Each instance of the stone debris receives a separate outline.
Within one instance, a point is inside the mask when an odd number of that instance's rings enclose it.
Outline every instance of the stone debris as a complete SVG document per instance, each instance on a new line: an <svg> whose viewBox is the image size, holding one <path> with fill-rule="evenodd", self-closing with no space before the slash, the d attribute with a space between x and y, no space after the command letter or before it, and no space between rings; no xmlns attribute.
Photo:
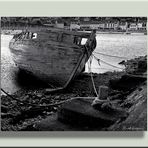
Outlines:
<svg viewBox="0 0 148 148"><path fill-rule="evenodd" d="M141 56L139 57L138 57L134 59L129 60L120 62L119 64L125 65L126 69L125 67L125 71L128 73L135 74L142 74L147 71L147 56Z"/></svg>
<svg viewBox="0 0 148 148"><path fill-rule="evenodd" d="M102 109L101 111L91 106L92 100L93 99L89 99L83 98L84 99L79 99L73 100L62 105L58 112L58 118L59 120L64 122L65 123L69 122L67 123L75 124L79 127L80 126L86 126L95 128L96 127L98 128L103 126L104 127L109 125L113 123L119 119L120 118L124 116L125 118L125 113L122 111L119 112L119 109L117 112L116 110L111 112L110 111L108 112L106 111L105 113Z"/></svg>
<svg viewBox="0 0 148 148"><path fill-rule="evenodd" d="M129 116L123 121L119 123L114 123L113 125L106 129L106 130L111 131L109 130L114 131L146 131L147 129L147 88L146 84L143 84L140 86L141 88L140 92L138 87L134 92L133 92L127 96L127 99L120 105L125 108L126 108L129 114Z"/></svg>

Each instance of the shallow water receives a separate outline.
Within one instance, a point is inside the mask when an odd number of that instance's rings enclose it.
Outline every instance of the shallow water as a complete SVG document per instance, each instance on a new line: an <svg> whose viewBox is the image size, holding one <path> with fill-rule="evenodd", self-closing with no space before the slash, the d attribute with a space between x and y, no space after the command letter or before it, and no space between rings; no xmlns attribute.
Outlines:
<svg viewBox="0 0 148 148"><path fill-rule="evenodd" d="M100 59L100 66L97 61L93 58L92 65L92 70L93 72L102 73L108 71L120 70L125 67L118 64L120 62L123 60L125 60L133 58L138 56L142 56L147 55L147 37L146 35L138 34L133 34L129 35L123 34L97 34L97 38L96 36L97 42L97 46L95 50L93 54L98 58ZM111 57L103 55L97 54L95 52L99 52L105 54L114 56L118 56L121 58L115 57ZM113 65L120 68L116 68L101 62L101 60ZM86 71L88 71L88 68L86 68ZM88 67L87 64L86 67Z"/></svg>
<svg viewBox="0 0 148 148"><path fill-rule="evenodd" d="M13 92L12 93L16 91L19 87L15 80L16 76L16 74L17 70L13 61L11 55L9 48L9 42L12 38L14 36L8 35L1 35L1 87L9 92Z"/></svg>
<svg viewBox="0 0 148 148"><path fill-rule="evenodd" d="M121 68L125 68L117 63L121 62L120 61L133 58L136 56L140 56L148 54L147 53L147 37L148 36L139 34L140 35L134 34L134 35L114 34L97 34L97 46L95 50L93 54L102 61L100 61L100 66L97 61L93 58L91 67L92 71L98 73L102 73L108 71L121 70ZM15 66L14 62L12 60L11 54L9 48L9 42L13 36L9 35L1 35L1 86L7 91L11 93L12 93L20 89L22 86L19 85L17 78L17 74L18 70ZM96 54L95 52L98 52L110 55L119 56L125 58L117 58ZM117 68L113 67L102 62L103 61L113 65L119 67ZM88 72L88 64L86 64L86 72Z"/></svg>

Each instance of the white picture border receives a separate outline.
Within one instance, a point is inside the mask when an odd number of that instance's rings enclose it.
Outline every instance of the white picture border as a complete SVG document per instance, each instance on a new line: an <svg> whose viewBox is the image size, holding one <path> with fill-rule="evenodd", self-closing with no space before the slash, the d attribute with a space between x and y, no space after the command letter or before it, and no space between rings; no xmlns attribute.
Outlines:
<svg viewBox="0 0 148 148"><path fill-rule="evenodd" d="M77 1L79 0L71 1L65 1L59 0L51 1L47 0L43 1L34 1L36 0L28 1L30 0L22 1L17 1L9 0L2 1L0 0L0 16L141 16L148 17L148 1L133 1L135 0L127 1L110 1L112 0L98 1L85 0ZM129 132L123 131L121 132L0 132L0 146L52 146L50 147L57 146L148 146L148 132Z"/></svg>

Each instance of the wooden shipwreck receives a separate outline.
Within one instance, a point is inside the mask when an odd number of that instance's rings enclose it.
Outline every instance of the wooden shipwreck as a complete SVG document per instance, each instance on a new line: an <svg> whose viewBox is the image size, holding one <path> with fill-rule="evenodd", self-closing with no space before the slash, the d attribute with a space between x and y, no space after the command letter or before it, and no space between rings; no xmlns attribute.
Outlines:
<svg viewBox="0 0 148 148"><path fill-rule="evenodd" d="M92 33L80 32L72 31L68 30L53 28L47 28L49 29L30 32L32 31L24 31L21 33L14 36L9 45L15 64L21 69L25 70L55 86L62 87L66 87L73 78L84 70L85 65L96 46L96 36L95 31L90 32Z"/></svg>

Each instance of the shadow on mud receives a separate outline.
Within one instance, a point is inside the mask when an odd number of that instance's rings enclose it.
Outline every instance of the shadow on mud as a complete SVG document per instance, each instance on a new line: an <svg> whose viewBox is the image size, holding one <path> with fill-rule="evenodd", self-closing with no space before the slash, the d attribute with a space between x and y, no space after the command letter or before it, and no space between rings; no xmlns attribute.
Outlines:
<svg viewBox="0 0 148 148"><path fill-rule="evenodd" d="M23 70L19 70L16 72L15 79L20 88L27 89L33 89L46 88L48 87L49 89L49 85L40 79L34 76L30 73Z"/></svg>

